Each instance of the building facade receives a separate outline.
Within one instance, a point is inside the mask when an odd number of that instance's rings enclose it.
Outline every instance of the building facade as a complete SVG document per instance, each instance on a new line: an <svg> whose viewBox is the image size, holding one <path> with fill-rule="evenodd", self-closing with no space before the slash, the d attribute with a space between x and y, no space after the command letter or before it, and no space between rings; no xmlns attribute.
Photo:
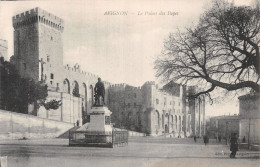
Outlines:
<svg viewBox="0 0 260 167"><path fill-rule="evenodd" d="M140 87L135 87L124 84L111 85L109 88L109 96L108 107L113 112L112 116L112 120L115 124L116 127L126 128L146 133L153 136L165 134L169 134L175 137L187 137L193 135L203 135L205 131L201 130L193 131L196 130L199 122L204 125L205 123L205 102L200 103L195 99L193 103L187 98L188 92L185 86L171 82L165 85L161 88L154 82L147 82ZM202 120L193 120L200 118ZM198 104L201 108L197 107Z"/></svg>
<svg viewBox="0 0 260 167"><path fill-rule="evenodd" d="M201 95L202 96L200 96L196 98L190 99L186 102L188 102L189 109L187 110L191 117L191 121L190 121L192 129L193 134L200 137L204 135L205 135L206 131L205 111L205 97ZM198 93L198 89L195 88L197 87L192 86L187 89L187 94L193 94Z"/></svg>
<svg viewBox="0 0 260 167"><path fill-rule="evenodd" d="M34 114L46 118L75 123L78 119L82 125L81 117L85 118L93 103L94 95L93 90L98 78L98 76L81 70L80 66L76 64L73 66L63 64L63 48L62 35L64 28L64 20L40 8L35 8L20 14L13 17L14 37L14 56L13 60L21 76L24 77L31 78L37 81L41 81L48 85L49 95L48 100L55 99L60 100L64 103L57 111L47 111L43 108L40 108L39 111L35 111L33 107L29 109L31 113L38 112ZM110 83L105 81L104 83L107 90ZM76 94L80 94L75 97L75 90L78 91ZM55 114L52 117L49 113ZM70 113L72 109L74 113Z"/></svg>
<svg viewBox="0 0 260 167"><path fill-rule="evenodd" d="M207 135L212 138L217 138L228 139L230 138L232 133L239 133L239 128L240 116L238 115L223 115L225 116L221 116L211 117L208 123L207 124Z"/></svg>
<svg viewBox="0 0 260 167"><path fill-rule="evenodd" d="M33 106L29 106L29 112L40 117L73 123L79 122L80 125L86 122L88 114L94 102L94 87L97 80L98 76L81 70L80 65L76 64L73 66L63 64L63 47L62 36L64 28L64 20L40 8L35 8L20 14L13 17L14 37L14 55L12 59L21 76L40 81L48 85L48 96L47 101L54 99L61 100L62 104L57 110L46 111L43 107L36 111ZM190 100L186 97L196 88L191 88L171 82L160 88L153 82L147 82L141 87L135 87L124 84L113 85L109 82L103 80L106 90L105 101L112 113L112 119L116 127L126 127L129 129L145 132L152 135L160 135L164 133L169 133L176 137L181 137L193 135L202 135L205 131L203 128L205 124L205 99L200 97L194 100Z"/></svg>
<svg viewBox="0 0 260 167"><path fill-rule="evenodd" d="M260 142L260 106L259 108L260 101L260 97L259 93L251 93L253 94L249 94L242 96L239 97L239 113L241 120L240 118L239 127L239 136L241 139L245 137L246 141L250 143L248 144L259 144Z"/></svg>

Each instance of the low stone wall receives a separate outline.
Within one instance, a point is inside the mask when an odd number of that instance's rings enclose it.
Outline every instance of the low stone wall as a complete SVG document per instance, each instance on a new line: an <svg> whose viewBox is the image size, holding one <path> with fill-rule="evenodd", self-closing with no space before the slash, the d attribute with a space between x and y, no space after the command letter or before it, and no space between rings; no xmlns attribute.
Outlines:
<svg viewBox="0 0 260 167"><path fill-rule="evenodd" d="M53 138L57 137L63 133L70 129L74 126L74 124L41 118L35 116L6 111L4 110L0 110L0 139L12 139L33 138Z"/></svg>
<svg viewBox="0 0 260 167"><path fill-rule="evenodd" d="M48 112L42 105L39 109L38 113L38 117L43 118L70 123L76 123L78 120L81 127L82 123L82 99L77 97L74 97L73 95L66 93L58 92L48 91L48 96L46 100L46 101L50 101L54 99L59 100L61 100L62 104L59 108L55 110L51 109Z"/></svg>
<svg viewBox="0 0 260 167"><path fill-rule="evenodd" d="M131 137L145 136L147 135L144 133L133 131L127 130L127 129L113 128L114 131L128 131L128 136Z"/></svg>
<svg viewBox="0 0 260 167"><path fill-rule="evenodd" d="M0 157L0 167L7 167L7 156L2 156L4 157Z"/></svg>
<svg viewBox="0 0 260 167"><path fill-rule="evenodd" d="M144 133L137 132L133 131L129 131L128 129L128 136L131 137L142 136L146 136L146 134Z"/></svg>

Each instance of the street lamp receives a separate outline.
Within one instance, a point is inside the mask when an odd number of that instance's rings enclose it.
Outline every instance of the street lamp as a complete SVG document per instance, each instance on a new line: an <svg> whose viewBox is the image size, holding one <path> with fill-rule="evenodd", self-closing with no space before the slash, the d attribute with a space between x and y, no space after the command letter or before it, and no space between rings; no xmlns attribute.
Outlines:
<svg viewBox="0 0 260 167"><path fill-rule="evenodd" d="M226 145L228 145L228 138L227 134L228 126L229 122L227 120L226 122Z"/></svg>

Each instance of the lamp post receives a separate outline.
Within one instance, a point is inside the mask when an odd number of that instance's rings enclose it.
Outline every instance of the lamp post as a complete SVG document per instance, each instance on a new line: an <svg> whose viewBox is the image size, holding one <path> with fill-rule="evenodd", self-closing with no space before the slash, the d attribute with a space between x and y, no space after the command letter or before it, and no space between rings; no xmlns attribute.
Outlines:
<svg viewBox="0 0 260 167"><path fill-rule="evenodd" d="M228 138L227 134L228 126L229 122L227 120L226 122L226 145L228 145Z"/></svg>

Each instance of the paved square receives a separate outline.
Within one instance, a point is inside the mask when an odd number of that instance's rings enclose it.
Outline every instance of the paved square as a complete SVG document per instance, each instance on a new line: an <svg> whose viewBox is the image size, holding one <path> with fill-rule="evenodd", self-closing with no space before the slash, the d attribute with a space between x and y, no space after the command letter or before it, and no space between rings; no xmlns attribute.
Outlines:
<svg viewBox="0 0 260 167"><path fill-rule="evenodd" d="M142 137L138 138L130 138L128 146L124 147L108 148L68 147L68 140L60 139L24 140L0 141L0 156L8 156L8 167L53 167L80 167L85 166L114 167L121 166L132 167L136 166L155 167L186 166L190 167L201 166L228 166L245 166L256 167L260 165L259 156L259 152L254 152L246 150L240 150L236 159L231 159L228 157L230 152L228 147L222 144L215 143L215 140L210 140L210 144L206 146L203 144L201 139L198 139L197 143L194 143L193 139L160 138L148 137Z"/></svg>

